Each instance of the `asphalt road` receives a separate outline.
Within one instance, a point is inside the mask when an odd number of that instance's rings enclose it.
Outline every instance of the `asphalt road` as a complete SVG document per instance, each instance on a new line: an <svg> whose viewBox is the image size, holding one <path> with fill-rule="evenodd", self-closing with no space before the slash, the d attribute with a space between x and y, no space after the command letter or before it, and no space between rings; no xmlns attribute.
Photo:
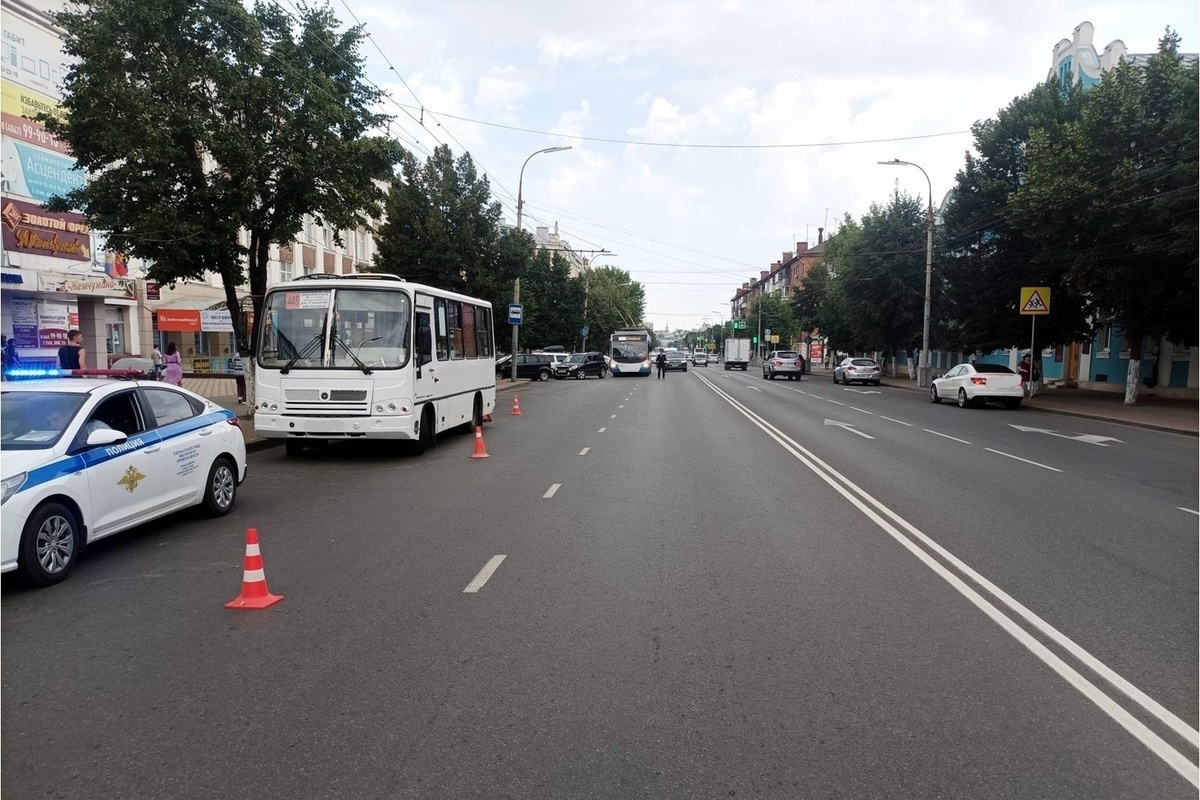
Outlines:
<svg viewBox="0 0 1200 800"><path fill-rule="evenodd" d="M0 778L5 798L238 797L907 797L1194 798L1197 790L1197 443L1194 438L999 408L965 411L903 390L835 387L827 381L776 382L711 368L655 378L550 382L520 390L521 416L499 413L485 431L489 460L471 460L473 436L449 433L424 457L394 456L382 447L333 447L289 461L279 448L255 454L236 510L218 522L184 514L92 546L67 583L39 592L4 583ZM232 612L248 526L258 527L270 589L287 599L265 611Z"/></svg>

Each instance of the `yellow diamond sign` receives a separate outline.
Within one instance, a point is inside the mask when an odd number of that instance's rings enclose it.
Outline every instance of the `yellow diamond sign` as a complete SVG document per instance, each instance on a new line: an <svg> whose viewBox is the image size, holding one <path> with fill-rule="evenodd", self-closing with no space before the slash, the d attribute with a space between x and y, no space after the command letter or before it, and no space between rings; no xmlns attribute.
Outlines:
<svg viewBox="0 0 1200 800"><path fill-rule="evenodd" d="M1020 315L1046 315L1050 313L1050 287L1022 287L1020 295Z"/></svg>

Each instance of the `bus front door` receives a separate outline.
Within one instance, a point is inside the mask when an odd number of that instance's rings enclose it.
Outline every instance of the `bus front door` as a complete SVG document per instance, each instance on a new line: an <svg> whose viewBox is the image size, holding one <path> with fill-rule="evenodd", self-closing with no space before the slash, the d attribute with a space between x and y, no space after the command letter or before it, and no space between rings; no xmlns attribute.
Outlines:
<svg viewBox="0 0 1200 800"><path fill-rule="evenodd" d="M431 324L431 315L428 311L418 310L415 316L417 321L415 343L415 352L417 360L416 375L414 398L417 403L425 402L434 395L434 386L438 379L436 373L436 363L433 359L433 340Z"/></svg>

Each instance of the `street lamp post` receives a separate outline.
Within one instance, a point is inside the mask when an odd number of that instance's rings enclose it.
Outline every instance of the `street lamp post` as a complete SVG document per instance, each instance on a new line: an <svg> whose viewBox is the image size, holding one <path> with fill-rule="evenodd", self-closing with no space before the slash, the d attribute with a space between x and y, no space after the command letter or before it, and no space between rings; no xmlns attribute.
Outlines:
<svg viewBox="0 0 1200 800"><path fill-rule="evenodd" d="M539 154L570 150L572 146L556 146L537 151L529 155L523 164L520 172L519 179L516 220L516 229L519 234L522 229L523 189L523 174L525 167L532 158ZM512 324L511 379L514 383L517 379L517 357L519 324ZM520 276L519 271L514 283L513 304L518 304L520 300Z"/></svg>
<svg viewBox="0 0 1200 800"><path fill-rule="evenodd" d="M725 335L723 311L718 310L714 310L709 313L715 313L719 315L720 329L720 337L721 341L716 342L717 347L723 350L724 344L723 340ZM714 351L716 354L717 350L715 347Z"/></svg>
<svg viewBox="0 0 1200 800"><path fill-rule="evenodd" d="M928 203L926 225L927 238L923 316L922 347L918 371L918 386L929 387L931 383L929 341L931 293L931 271L934 216L932 201L932 186L928 175L924 169L912 162L895 159L878 163L884 165L912 166L918 168L926 178L928 186Z"/></svg>

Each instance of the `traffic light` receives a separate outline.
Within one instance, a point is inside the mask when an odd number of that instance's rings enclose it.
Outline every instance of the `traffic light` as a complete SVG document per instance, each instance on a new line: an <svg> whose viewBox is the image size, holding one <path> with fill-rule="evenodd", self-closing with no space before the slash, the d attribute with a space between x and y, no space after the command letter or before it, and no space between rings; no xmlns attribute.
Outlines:
<svg viewBox="0 0 1200 800"><path fill-rule="evenodd" d="M755 335L756 336L752 336L752 344L756 345L758 337Z"/></svg>

